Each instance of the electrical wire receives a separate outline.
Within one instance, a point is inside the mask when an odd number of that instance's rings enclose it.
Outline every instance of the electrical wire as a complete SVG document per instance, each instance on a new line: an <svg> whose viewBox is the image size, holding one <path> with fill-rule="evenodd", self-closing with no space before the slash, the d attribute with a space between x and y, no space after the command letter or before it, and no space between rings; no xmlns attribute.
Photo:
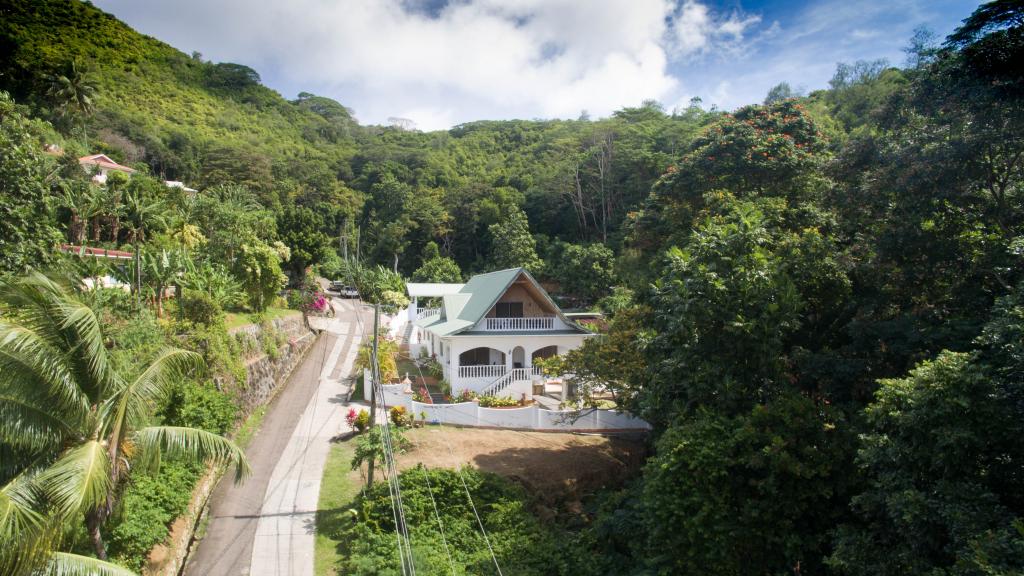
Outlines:
<svg viewBox="0 0 1024 576"><path fill-rule="evenodd" d="M456 466L456 471L464 488L468 500L486 544L491 557L499 576L503 575L487 533L471 495L460 466ZM441 437L445 444L453 461L458 465L458 462L454 455L451 445L442 432ZM425 384L425 379L419 366L419 364L414 362L420 375L420 379ZM441 427L440 420L439 427Z"/></svg>

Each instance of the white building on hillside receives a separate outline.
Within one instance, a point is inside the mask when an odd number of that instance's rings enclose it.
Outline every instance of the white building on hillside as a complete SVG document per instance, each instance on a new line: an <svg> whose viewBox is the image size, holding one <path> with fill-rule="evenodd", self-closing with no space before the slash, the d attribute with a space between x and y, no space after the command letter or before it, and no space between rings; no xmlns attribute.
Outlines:
<svg viewBox="0 0 1024 576"><path fill-rule="evenodd" d="M435 357L443 367L444 377L450 383L453 397L468 389L483 395L511 396L518 399L524 394L532 398L532 383L541 380L540 371L534 365L535 360L561 354L580 346L592 333L568 319L540 285L525 269L515 268L474 276L465 284L408 284L408 291L413 300L409 315L415 315L410 342L411 353ZM432 298L440 303L440 307L420 309L420 298Z"/></svg>

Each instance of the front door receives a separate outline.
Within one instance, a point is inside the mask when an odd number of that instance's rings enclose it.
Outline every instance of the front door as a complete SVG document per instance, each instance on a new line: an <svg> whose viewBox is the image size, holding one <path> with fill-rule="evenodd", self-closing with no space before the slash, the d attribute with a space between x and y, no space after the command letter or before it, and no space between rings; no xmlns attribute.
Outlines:
<svg viewBox="0 0 1024 576"><path fill-rule="evenodd" d="M518 346L514 348L512 355L513 368L525 368L525 352L523 348Z"/></svg>

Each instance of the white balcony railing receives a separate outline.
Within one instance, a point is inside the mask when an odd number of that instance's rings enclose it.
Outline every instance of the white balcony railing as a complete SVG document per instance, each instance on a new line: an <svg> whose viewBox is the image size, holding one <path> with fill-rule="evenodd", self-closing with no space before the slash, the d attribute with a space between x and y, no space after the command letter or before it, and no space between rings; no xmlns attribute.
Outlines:
<svg viewBox="0 0 1024 576"><path fill-rule="evenodd" d="M459 378L495 378L504 375L506 371L506 367L503 363L502 365L471 365L459 366Z"/></svg>
<svg viewBox="0 0 1024 576"><path fill-rule="evenodd" d="M518 331L541 330L555 330L554 316L544 316L542 317L495 318L491 317L485 318L484 330L493 331Z"/></svg>
<svg viewBox="0 0 1024 576"><path fill-rule="evenodd" d="M441 312L440 308L429 308L421 310L417 313L417 319L423 319L432 317L439 316Z"/></svg>

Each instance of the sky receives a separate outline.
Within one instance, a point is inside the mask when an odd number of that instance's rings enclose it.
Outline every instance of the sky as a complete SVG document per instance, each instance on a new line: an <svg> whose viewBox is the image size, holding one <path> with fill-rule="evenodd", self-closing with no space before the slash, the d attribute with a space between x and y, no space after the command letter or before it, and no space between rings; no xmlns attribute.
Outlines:
<svg viewBox="0 0 1024 576"><path fill-rule="evenodd" d="M93 0L94 4L137 29L188 53L199 52L206 61L242 63L258 71L264 84L293 100L301 91L329 97L353 109L362 124L388 124L391 118L410 119L419 130L437 130L473 120L555 118L604 117L621 108L656 99L668 110L686 106L694 96L725 111L763 100L770 87L784 81L805 92L826 87L838 63L884 58L899 66L905 61L904 49L917 26L927 26L942 39L978 6L977 0L754 0L414 0Z"/></svg>

